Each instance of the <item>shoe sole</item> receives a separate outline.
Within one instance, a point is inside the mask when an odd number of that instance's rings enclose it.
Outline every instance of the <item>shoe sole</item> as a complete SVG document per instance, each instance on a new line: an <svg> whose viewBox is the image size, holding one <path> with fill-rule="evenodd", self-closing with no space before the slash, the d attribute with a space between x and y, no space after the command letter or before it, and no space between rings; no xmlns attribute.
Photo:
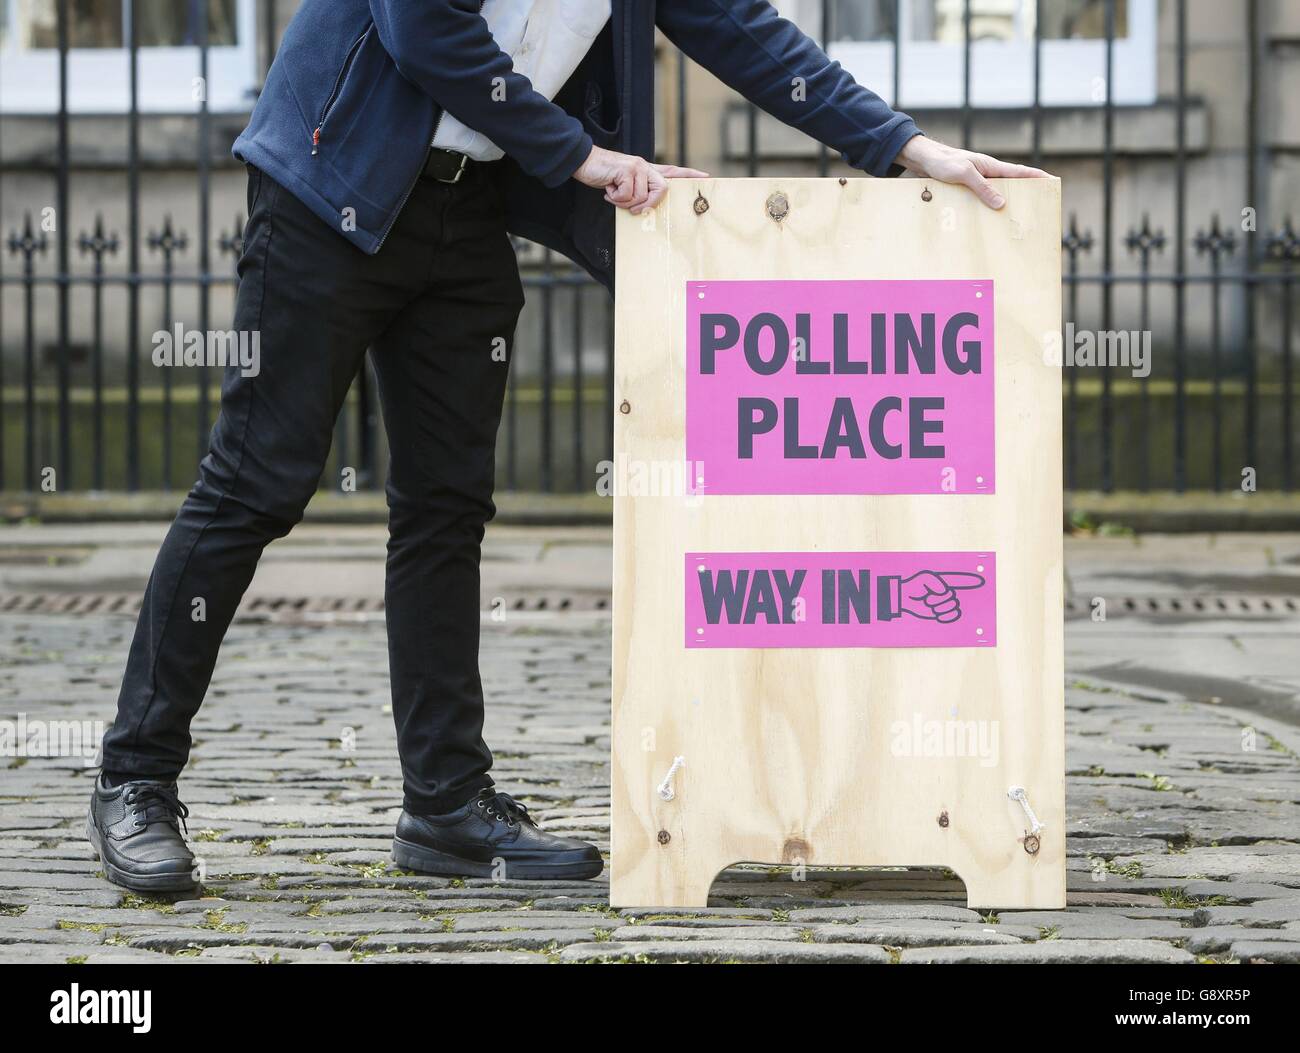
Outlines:
<svg viewBox="0 0 1300 1053"><path fill-rule="evenodd" d="M444 876L493 878L498 876L495 865L468 860L394 837L392 852L393 861L403 868L423 873ZM604 868L604 860L587 860L563 863L506 863L504 878L511 880L589 879L598 876Z"/></svg>
<svg viewBox="0 0 1300 1053"><path fill-rule="evenodd" d="M181 892L194 890L199 886L189 874L136 875L125 871L111 863L103 854L102 841L92 821L87 818L87 837L91 844L96 860L102 862L106 879L114 884L132 891L143 892Z"/></svg>

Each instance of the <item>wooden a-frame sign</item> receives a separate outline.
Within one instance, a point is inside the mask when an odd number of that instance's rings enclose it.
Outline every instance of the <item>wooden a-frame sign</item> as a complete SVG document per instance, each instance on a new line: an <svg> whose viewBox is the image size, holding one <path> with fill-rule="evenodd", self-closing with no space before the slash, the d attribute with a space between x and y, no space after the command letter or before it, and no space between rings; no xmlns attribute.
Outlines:
<svg viewBox="0 0 1300 1053"><path fill-rule="evenodd" d="M704 906L715 875L739 861L816 867L947 866L964 881L970 906L1062 908L1065 902L1060 370L1052 353L1060 331L1060 182L1054 179L998 181L1008 204L995 213L964 189L917 179L674 180L666 200L645 217L618 214L616 315L611 902L616 906Z"/></svg>

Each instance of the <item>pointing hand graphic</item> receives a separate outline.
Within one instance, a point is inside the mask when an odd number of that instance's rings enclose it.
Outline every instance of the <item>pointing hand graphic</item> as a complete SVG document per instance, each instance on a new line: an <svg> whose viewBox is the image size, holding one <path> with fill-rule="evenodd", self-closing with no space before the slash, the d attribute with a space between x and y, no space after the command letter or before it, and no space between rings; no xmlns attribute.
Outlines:
<svg viewBox="0 0 1300 1053"><path fill-rule="evenodd" d="M922 571L907 578L888 577L889 609L885 619L899 617L903 613L924 619L947 623L959 620L962 614L958 594L961 590L977 589L985 584L983 575L969 572L946 571L942 572Z"/></svg>

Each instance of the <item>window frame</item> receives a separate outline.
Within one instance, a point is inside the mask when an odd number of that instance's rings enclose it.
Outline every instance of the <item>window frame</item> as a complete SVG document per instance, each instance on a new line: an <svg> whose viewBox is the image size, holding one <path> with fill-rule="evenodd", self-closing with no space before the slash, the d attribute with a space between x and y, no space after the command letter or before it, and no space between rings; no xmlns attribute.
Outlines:
<svg viewBox="0 0 1300 1053"><path fill-rule="evenodd" d="M1106 40L1043 39L1040 66L1040 103L1045 106L1100 106L1106 102ZM901 104L910 109L945 109L963 105L965 46L963 41L922 41L901 37ZM986 108L1026 108L1034 102L1034 39L1003 41L974 39L971 44L971 105ZM1152 105L1157 99L1158 0L1128 0L1126 36L1115 38L1111 101L1117 105ZM828 53L859 81L894 106L894 41L832 41ZM775 0L783 13L807 27L819 22L820 3L815 0ZM914 25L911 0L902 0L902 27ZM1031 0L1020 0L1013 18L1020 23Z"/></svg>
<svg viewBox="0 0 1300 1053"><path fill-rule="evenodd" d="M0 113L41 115L59 112L59 51L55 48L29 48L17 46L21 0L0 0L7 13L8 37L0 49ZM255 0L236 0L236 45L211 45L208 49L208 104L210 112L246 112L250 110L260 81L258 62L258 24ZM124 114L130 112L130 49L125 47L72 48L68 52L68 111L74 114ZM190 46L141 46L138 50L140 112L161 114L196 113L202 108L195 89L201 66L200 47Z"/></svg>

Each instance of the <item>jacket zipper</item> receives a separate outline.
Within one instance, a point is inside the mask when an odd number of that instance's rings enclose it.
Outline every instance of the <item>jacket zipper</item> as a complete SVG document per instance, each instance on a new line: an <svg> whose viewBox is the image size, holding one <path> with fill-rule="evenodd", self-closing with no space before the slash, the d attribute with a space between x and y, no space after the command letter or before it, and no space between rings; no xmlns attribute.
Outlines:
<svg viewBox="0 0 1300 1053"><path fill-rule="evenodd" d="M423 174L425 163L421 163L416 173L384 230L376 249L376 253L381 250L401 213ZM439 106L439 113L432 132L427 138L427 142L431 145L441 124L445 111Z"/></svg>
<svg viewBox="0 0 1300 1053"><path fill-rule="evenodd" d="M324 126L332 109L337 101L347 74L363 42L370 31L370 26L365 30L350 47L332 90L325 103L317 125L312 134L312 156L318 155Z"/></svg>
<svg viewBox="0 0 1300 1053"><path fill-rule="evenodd" d="M416 173L384 230L376 249L376 253L381 250L401 213L423 174L424 165L422 162ZM439 112L432 131L425 139L426 145L430 150L446 112L440 105ZM478 9L480 14L485 4L486 0L479 0Z"/></svg>

